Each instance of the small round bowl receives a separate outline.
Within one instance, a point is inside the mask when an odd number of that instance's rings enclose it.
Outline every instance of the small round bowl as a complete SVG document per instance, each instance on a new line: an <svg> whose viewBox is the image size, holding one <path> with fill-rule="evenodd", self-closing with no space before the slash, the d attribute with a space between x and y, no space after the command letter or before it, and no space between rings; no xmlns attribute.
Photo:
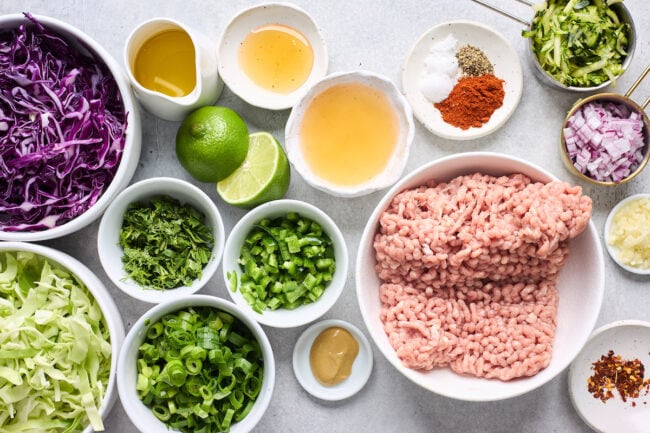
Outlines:
<svg viewBox="0 0 650 433"><path fill-rule="evenodd" d="M213 296L203 295L182 295L153 307L143 315L134 323L126 337L123 347L120 352L117 370L117 383L120 400L124 409L131 421L140 431L150 433L168 433L172 430L165 424L154 416L151 409L144 405L139 398L136 389L138 348L144 341L149 325L157 322L167 314L190 307L211 307L229 313L241 321L252 333L260 345L262 351L264 366L264 375L260 392L249 414L240 421L232 424L229 433L247 433L253 430L264 414L271 400L275 382L275 363L272 347L264 331L259 324L244 311L230 302Z"/></svg>
<svg viewBox="0 0 650 433"><path fill-rule="evenodd" d="M128 187L117 196L107 209L100 222L97 239L97 245L100 261L106 273L111 280L120 290L138 300L151 303L158 303L194 293L202 288L216 272L222 257L226 237L222 218L214 202L199 188L185 181L173 178L157 177L140 181ZM206 224L213 229L214 244L211 258L203 270L200 278L196 280L189 286L183 286L172 289L159 290L150 288L144 288L128 277L122 264L123 250L119 243L119 234L125 213L131 203L148 200L159 195L166 195L192 206L204 214Z"/></svg>
<svg viewBox="0 0 650 433"><path fill-rule="evenodd" d="M523 76L521 63L517 54L511 43L500 34L486 25L470 21L453 21L436 25L424 33L412 47L402 68L402 88L418 120L432 133L443 138L454 140L468 140L480 138L493 133L506 123L518 106L523 90ZM457 40L457 49L468 44L479 48L483 51L494 66L494 76L504 80L505 97L502 106L493 113L489 121L478 128L461 129L447 123L443 120L440 112L431 101L427 100L420 90L420 81L426 70L425 60L429 54L432 44L445 39L451 33Z"/></svg>
<svg viewBox="0 0 650 433"><path fill-rule="evenodd" d="M238 280L242 272L238 261L245 238L254 226L263 218L276 218L284 216L289 212L295 212L318 223L329 236L333 242L336 267L333 278L319 299L312 303L303 305L292 310L283 309L271 310L264 310L261 314L254 311L238 290L234 292L228 288L228 293L236 304L262 324L278 328L288 328L300 326L316 320L328 311L335 303L341 294L346 282L348 267L348 253L344 238L339 228L327 214L313 205L302 201L285 199L264 203L250 211L240 219L231 231L226 242L222 265L225 284L229 286L229 272L236 272Z"/></svg>
<svg viewBox="0 0 650 433"><path fill-rule="evenodd" d="M648 426L648 405L650 405L650 396L643 391L639 397L634 399L629 398L624 403L617 390L613 389L614 397L604 402L595 397L588 391L587 382L589 377L593 375L592 365L611 350L623 359L628 360L638 359L645 366L646 372L650 363L650 351L647 346L650 339L650 322L635 320L621 320L603 326L594 331L587 343L573 362L569 370L568 379L569 392L574 408L586 424L596 432L637 432L646 431Z"/></svg>
<svg viewBox="0 0 650 433"><path fill-rule="evenodd" d="M103 61L115 80L119 89L127 116L127 124L125 132L125 142L123 152L114 178L94 204L82 214L62 224L46 230L13 232L0 230L0 240L13 241L39 241L62 237L75 232L85 227L100 217L108 205L122 189L128 185L137 167L141 149L141 127L138 104L120 66L106 50L87 34L67 23L46 16L34 15L34 17L48 29L60 35L82 51L91 53ZM0 17L0 29L5 30L16 28L28 20L21 14L13 14Z"/></svg>
<svg viewBox="0 0 650 433"><path fill-rule="evenodd" d="M608 80L596 86L585 87L569 86L560 82L544 70L534 52L533 47L532 39L528 40L528 48L526 51L528 59L533 66L533 71L536 77L544 84L556 89L564 91L580 93L586 93L593 92L613 84L613 80ZM636 45L636 28L631 14L627 8L623 3L617 3L610 6L617 15L621 21L629 24L628 47L627 54L622 63L622 70L621 75L627 70L633 58Z"/></svg>
<svg viewBox="0 0 650 433"><path fill-rule="evenodd" d="M358 301L364 321L371 337L382 353L398 372L422 387L438 394L465 401L492 401L515 397L542 386L563 371L575 357L588 338L598 318L604 293L604 262L601 244L593 222L578 236L570 241L570 252L559 276L557 287L560 296L552 358L548 366L533 376L514 379L509 381L493 380L458 374L447 368L437 368L430 371L422 371L408 368L404 366L391 345L380 317L382 307L379 296L380 281L375 269L376 262L373 241L378 228L379 217L389 205L395 195L401 191L425 184L428 180L447 181L455 177L478 172L494 176L521 173L536 181L547 182L557 178L540 167L515 157L491 152L468 152L438 159L417 169L394 185L379 202L364 228L357 255L355 270L355 281Z"/></svg>
<svg viewBox="0 0 650 433"><path fill-rule="evenodd" d="M620 261L618 248L610 244L608 240L610 231L611 231L614 217L623 206L633 201L643 198L650 199L650 194L644 193L646 194L636 194L628 197L618 203L609 213L604 226L603 236L607 252L617 265L629 272L641 275L650 275L650 268L642 268L630 266ZM650 230L647 226L645 230Z"/></svg>
<svg viewBox="0 0 650 433"><path fill-rule="evenodd" d="M293 370L298 381L305 390L313 396L322 400L331 401L343 400L352 396L362 389L368 380L372 372L373 360L372 350L369 342L363 333L356 326L341 320L324 320L312 325L301 334L294 347L293 356ZM310 351L314 341L319 334L330 327L340 327L349 331L359 344L359 352L353 364L350 376L339 384L332 386L324 386L315 379L310 366Z"/></svg>
<svg viewBox="0 0 650 433"><path fill-rule="evenodd" d="M572 174L585 181L595 185L606 186L617 186L629 182L644 170L650 158L650 124L643 108L629 98L615 93L600 93L578 100L568 112L561 129L560 143L562 159L566 167ZM631 112L636 112L641 116L644 126L643 130L644 150L644 157L638 167L626 177L619 182L605 181L597 180L579 171L574 165L566 144L565 128L572 116L586 104L593 102L606 103L610 102L627 106Z"/></svg>
<svg viewBox="0 0 650 433"><path fill-rule="evenodd" d="M325 41L317 25L307 12L297 6L287 3L266 3L242 11L233 18L224 30L218 45L218 61L219 73L228 87L242 99L253 106L273 110L281 110L293 107L309 88L327 73L328 63L328 55ZM242 69L239 59L240 48L243 41L250 32L266 24L281 24L294 29L301 33L309 42L313 51L313 64L310 74L302 85L289 93L274 92L264 88L253 81Z"/></svg>
<svg viewBox="0 0 650 433"><path fill-rule="evenodd" d="M67 254L52 248L33 243L17 242L0 242L0 252L30 252L45 258L49 261L56 263L66 269L78 279L87 289L99 306L109 333L111 348L111 361L109 378L105 388L105 396L98 410L103 419L108 415L117 399L117 390L116 386L118 358L125 336L125 330L120 313L111 295L101 281L91 270L78 260ZM93 427L89 424L83 428L82 433L89 433L94 432Z"/></svg>
<svg viewBox="0 0 650 433"><path fill-rule="evenodd" d="M298 171L305 181L315 188L336 196L348 198L362 196L387 187L391 185L399 179L405 167L413 140L415 131L410 105L394 84L387 78L368 71L352 71L354 72L337 73L329 75L313 86L291 111L285 130L285 147L290 161L294 168ZM314 174L305 160L301 148L301 138L300 133L302 120L313 99L331 87L348 83L362 83L384 93L392 105L398 118L399 130L398 142L386 167L383 171L371 179L360 184L347 186L335 184Z"/></svg>

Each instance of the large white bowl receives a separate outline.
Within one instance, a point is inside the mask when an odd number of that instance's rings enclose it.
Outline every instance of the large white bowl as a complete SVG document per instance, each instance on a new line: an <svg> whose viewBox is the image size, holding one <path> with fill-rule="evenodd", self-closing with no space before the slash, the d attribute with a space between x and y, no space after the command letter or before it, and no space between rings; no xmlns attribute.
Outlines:
<svg viewBox="0 0 650 433"><path fill-rule="evenodd" d="M280 308L276 310L264 310L261 314L254 311L238 290L234 292L228 287L228 293L237 305L253 316L261 324L279 328L287 328L300 326L316 320L324 314L335 304L343 290L346 281L348 268L348 253L345 241L340 230L334 222L325 212L313 205L297 200L282 199L265 203L248 212L243 218L239 220L230 233L225 246L222 265L225 284L229 284L228 272L236 272L238 280L241 273L241 267L238 262L245 239L255 224L264 218L276 218L285 216L289 212L295 212L318 223L329 236L333 243L336 268L332 279L320 298L315 302L290 310Z"/></svg>
<svg viewBox="0 0 650 433"><path fill-rule="evenodd" d="M100 261L106 273L115 285L122 291L136 299L146 302L157 303L194 293L201 289L215 273L220 263L224 248L226 236L222 219L217 207L210 197L193 184L179 179L164 177L154 177L137 182L122 191L108 207L101 220L98 231L97 240L97 245ZM187 204L202 212L205 217L205 222L212 230L214 241L211 257L204 267L200 278L196 279L191 285L162 290L143 287L128 276L123 266L122 259L124 252L119 242L119 235L125 214L130 204L137 202L146 202L156 196L165 195L179 200L182 205Z"/></svg>
<svg viewBox="0 0 650 433"><path fill-rule="evenodd" d="M89 268L73 257L65 253L52 248L32 243L18 242L0 242L0 252L14 252L21 251L30 252L46 258L50 261L58 264L74 275L84 284L88 291L96 300L102 312L109 333L112 350L111 357L110 373L103 402L99 408L100 415L105 419L111 410L117 398L116 381L116 374L119 354L125 337L125 332L121 316L111 295L101 281ZM94 431L91 425L87 425L81 433L90 433Z"/></svg>
<svg viewBox="0 0 650 433"><path fill-rule="evenodd" d="M149 325L158 322L164 315L193 306L212 307L231 314L242 322L252 333L260 345L262 352L264 364L264 375L260 392L249 414L242 420L231 425L230 433L246 433L251 431L263 416L271 400L275 382L275 362L271 345L261 326L248 314L239 307L228 301L213 296L203 295L186 295L157 305L141 316L129 331L119 356L117 371L117 383L120 400L125 411L132 422L141 432L152 433L166 433L178 431L170 428L155 417L151 409L144 405L136 393L137 371L137 360L139 347L144 341Z"/></svg>
<svg viewBox="0 0 650 433"><path fill-rule="evenodd" d="M490 175L521 173L534 180L546 182L555 179L553 175L541 168L515 157L489 152L469 152L439 159L419 168L396 184L381 200L371 215L363 233L358 252L355 273L357 296L363 318L372 338L380 350L397 371L427 390L452 398L471 401L488 401L509 398L528 392L548 382L568 366L586 342L596 322L602 302L604 287L604 264L603 253L593 221L584 232L570 242L570 252L566 262L559 275L558 288L560 298L552 359L548 367L533 376L507 381L493 380L458 374L447 368L439 368L427 372L408 368L403 365L390 344L380 319L379 279L375 271L375 253L373 247L374 236L378 229L378 219L395 195L402 190L421 185L430 179L445 181L457 176L478 172Z"/></svg>
<svg viewBox="0 0 650 433"><path fill-rule="evenodd" d="M88 35L71 25L53 18L39 15L33 16L47 28L59 34L76 45L82 50L94 53L105 63L113 76L118 86L127 116L126 139L119 166L112 181L95 204L84 213L61 225L50 229L38 231L12 232L0 230L0 240L19 241L37 241L61 237L77 231L88 225L97 219L116 195L129 184L139 161L141 146L141 127L139 113L139 107L123 71L119 65L106 50ZM6 29L15 28L27 21L22 14L0 16L0 29Z"/></svg>

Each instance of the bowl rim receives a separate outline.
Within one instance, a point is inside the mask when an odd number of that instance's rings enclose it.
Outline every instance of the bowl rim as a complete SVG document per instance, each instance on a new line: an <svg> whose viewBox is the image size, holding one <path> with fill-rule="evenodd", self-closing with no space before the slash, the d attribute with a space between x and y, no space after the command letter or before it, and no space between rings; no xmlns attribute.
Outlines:
<svg viewBox="0 0 650 433"><path fill-rule="evenodd" d="M139 107L129 83L122 68L112 55L89 35L72 24L45 15L31 14L35 19L51 30L59 34L67 40L75 40L80 42L102 60L113 77L122 97L122 101L127 118L125 133L125 142L118 167L110 183L95 203L82 214L60 225L46 230L10 232L0 230L0 240L13 241L39 241L57 238L79 231L100 217L117 193L127 186L134 174L138 164L141 150L141 129ZM30 21L22 14L9 14L0 16L0 26L15 26Z"/></svg>
<svg viewBox="0 0 650 433"><path fill-rule="evenodd" d="M223 277L228 294L234 303L243 309L260 323L264 325L276 328L292 328L304 325L318 319L330 310L338 300L345 287L348 273L349 261L348 250L343 235L338 226L327 213L316 206L304 201L292 199L280 199L265 203L246 213L235 225L230 232L226 241L222 266ZM290 211L294 211L319 223L327 233L334 245L336 260L336 267L333 278L320 298L315 302L298 307L293 310L280 309L276 310L264 310L262 314L255 312L242 296L239 290L233 292L230 287L228 274L232 272L241 273L241 268L237 263L243 241L254 223L267 216L284 215Z"/></svg>
<svg viewBox="0 0 650 433"><path fill-rule="evenodd" d="M483 396L477 392L472 395L464 395L435 388L423 383L422 378L429 372L423 372L403 366L391 347L385 349L377 340L377 336L372 332L373 322L376 318L371 316L362 302L364 282L359 269L363 267L364 258L362 248L370 242L376 230L378 217L386 208L394 196L404 188L408 188L416 177L436 166L450 162L474 158L489 158L508 161L524 166L541 174L547 181L558 180L556 176L535 164L515 156L494 152L479 151L454 154L431 161L419 167L403 178L382 197L372 212L364 229L359 244L359 248L355 265L355 288L363 320L372 340L383 355L396 370L413 382L427 390L443 396L460 400L481 402L503 400L525 394L547 383L563 371L578 354L580 350L575 350L572 356L550 370L551 364L534 376L516 379L518 381L528 380L530 385L521 387L515 391L502 392L495 396ZM599 241L592 244L596 251L594 257L598 273L596 277L599 283L596 289L596 296L590 300L593 305L598 307L591 314L592 323L590 329L594 326L600 312L604 295L604 259L601 245ZM592 219L582 235L586 235L595 240L599 239L594 223ZM473 169L463 169L460 174L466 174ZM583 344L589 336L585 334ZM553 372L540 375L546 371ZM488 379L475 378L488 381Z"/></svg>
<svg viewBox="0 0 650 433"><path fill-rule="evenodd" d="M295 344L292 356L292 364L295 377L305 391L317 398L327 401L337 401L346 399L358 393L365 385L370 377L373 366L373 355L370 343L362 331L350 322L338 319L328 319L314 323L302 332ZM312 379L309 357L310 350L316 337L323 331L331 327L340 327L349 331L359 344L359 352L353 364L353 370L350 377L345 380L346 385L325 386Z"/></svg>
<svg viewBox="0 0 650 433"><path fill-rule="evenodd" d="M263 416L271 401L275 383L275 360L272 346L264 330L257 321L241 308L232 302L216 296L200 294L189 294L156 304L143 314L137 320L131 327L120 350L117 367L117 390L124 409L128 417L140 431L165 433L171 431L168 426L149 413L150 409L145 406L138 397L135 391L135 383L127 383L127 376L126 371L135 371L135 361L137 357L137 347L144 339L149 323L157 322L164 314L188 308L194 306L204 306L219 309L233 315L247 327L259 342L264 360L264 375L261 393L265 398L257 398L251 412L237 424L243 424L246 432L252 430ZM160 428L153 430L149 420L154 420ZM146 417L142 413L151 415Z"/></svg>
<svg viewBox="0 0 650 433"><path fill-rule="evenodd" d="M58 264L80 280L99 305L107 328L109 332L111 347L111 359L110 372L103 399L99 408L99 413L103 420L111 411L117 399L117 368L119 356L125 337L125 330L121 315L111 294L96 274L82 262L67 253L48 246L26 242L6 241L8 242L0 242L0 252L24 251L34 253ZM81 433L89 433L93 432L92 426L88 424Z"/></svg>
<svg viewBox="0 0 650 433"><path fill-rule="evenodd" d="M632 267L621 262L617 254L617 249L608 242L608 236L615 216L620 210L624 206L629 203L643 198L650 199L650 193L637 193L627 197L618 202L610 211L607 216L603 229L603 238L607 252L614 262L623 269L631 273L639 275L650 275L650 268L645 269Z"/></svg>
<svg viewBox="0 0 650 433"><path fill-rule="evenodd" d="M237 12L230 18L220 36L216 46L219 74L227 86L238 96L247 103L253 106L270 110L283 110L292 108L308 90L323 76L327 74L329 63L329 58L326 41L320 28L314 19L306 10L299 6L288 2L272 1L247 7ZM226 68L222 55L228 41L229 34L237 22L248 15L260 13L269 8L283 9L303 17L310 26L316 40L308 39L313 50L314 58L312 69L307 79L300 87L285 95L281 94L274 95L272 102L265 98L259 98L255 95L256 91L242 91L242 87L232 75L246 75L238 69ZM257 90L260 86L254 85ZM316 68L318 62L320 68ZM233 41L239 43L241 41Z"/></svg>
<svg viewBox="0 0 650 433"><path fill-rule="evenodd" d="M158 303L183 295L195 293L204 287L215 274L221 262L224 250L226 233L221 215L215 203L208 195L195 185L182 179L161 176L144 179L134 183L121 191L109 205L101 218L97 233L97 250L102 268L113 284L126 294L140 301L151 303ZM203 268L201 277L195 280L191 286L182 286L171 289L160 290L143 288L131 279L121 280L127 276L122 266L120 275L115 274L115 268L111 263L109 256L114 256L116 252L123 252L122 246L112 244L112 240L119 239L119 234L109 232L111 223L118 219L122 222L124 213L130 204L139 201L146 201L155 196L160 195L170 196L179 200L182 204L187 202L186 197L192 197L201 203L201 211L208 223L214 222L212 229L215 239L210 260ZM150 191L153 187L156 192Z"/></svg>
<svg viewBox="0 0 650 433"><path fill-rule="evenodd" d="M351 198L362 196L386 188L399 180L405 169L415 135L415 127L411 105L395 83L386 76L364 69L356 69L348 71L341 71L328 74L316 82L311 87L292 108L285 126L285 148L289 159L293 166L307 183L317 189L338 197ZM358 185L346 186L339 185L320 178L310 172L306 167L307 163L302 160L302 153L300 149L300 126L304 113L315 97L332 87L340 84L352 82L364 84L378 90L386 96L391 104L399 120L400 125L405 127L403 134L403 143L398 142L386 169L371 179ZM386 171L391 168L390 172Z"/></svg>

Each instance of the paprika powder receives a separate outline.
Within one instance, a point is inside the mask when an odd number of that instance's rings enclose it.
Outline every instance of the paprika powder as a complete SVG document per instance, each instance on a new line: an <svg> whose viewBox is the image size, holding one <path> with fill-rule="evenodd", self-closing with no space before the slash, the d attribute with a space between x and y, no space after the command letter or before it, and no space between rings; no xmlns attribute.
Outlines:
<svg viewBox="0 0 650 433"><path fill-rule="evenodd" d="M465 76L460 78L446 99L434 105L440 112L444 121L449 124L464 130L473 127L480 127L489 120L495 110L502 106L505 94L503 87L504 81L491 73L478 76Z"/></svg>

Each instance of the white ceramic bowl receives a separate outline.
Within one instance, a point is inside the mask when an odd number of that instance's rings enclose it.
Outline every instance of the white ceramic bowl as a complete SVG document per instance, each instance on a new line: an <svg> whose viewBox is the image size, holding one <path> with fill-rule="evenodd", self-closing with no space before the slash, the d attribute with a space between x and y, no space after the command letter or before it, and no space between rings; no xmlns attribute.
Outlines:
<svg viewBox="0 0 650 433"><path fill-rule="evenodd" d="M345 321L332 319L318 322L312 325L303 332L295 344L292 358L294 374L301 385L309 394L322 400L331 401L343 400L352 396L362 389L368 380L372 371L373 361L372 349L368 340L362 332L355 326ZM310 351L314 341L319 334L330 327L340 327L347 330L355 338L359 345L359 352L353 363L350 376L339 384L332 386L325 386L318 382L311 371L310 360Z"/></svg>
<svg viewBox="0 0 650 433"><path fill-rule="evenodd" d="M97 245L100 261L106 273L114 284L122 291L138 300L153 303L157 303L194 293L199 290L207 283L217 270L222 256L226 237L222 218L214 202L199 188L188 182L174 178L158 177L143 180L128 187L117 196L107 209L100 222L97 239ZM212 228L214 239L214 244L211 258L203 270L200 278L196 280L189 286L183 286L172 289L160 290L142 287L132 279L128 278L122 263L123 250L119 243L119 234L122 224L124 214L131 203L149 200L158 195L166 195L192 206L203 213L205 217L205 223Z"/></svg>
<svg viewBox="0 0 650 433"><path fill-rule="evenodd" d="M648 347L650 340L650 322L635 320L621 320L603 326L594 331L587 343L573 362L569 370L568 384L571 400L575 409L586 424L595 431L604 433L619 432L640 432L647 431L648 425L648 405L650 405L650 396L643 390L639 397L634 399L629 398L624 403L617 391L613 389L614 397L604 402L595 397L588 391L587 384L588 378L593 375L592 365L611 350L623 359L628 360L638 359L645 367L646 374L644 378L648 378L647 372L650 365L650 351ZM637 406L632 406L633 401Z"/></svg>
<svg viewBox="0 0 650 433"><path fill-rule="evenodd" d="M603 233L603 238L605 242L607 252L614 261L618 265L629 272L641 275L650 275L650 268L642 268L630 266L621 262L619 258L619 249L613 245L610 244L608 240L609 234L611 230L614 217L623 206L633 201L643 198L650 199L650 194L644 193L646 194L636 194L628 197L618 203L610 212L606 220ZM650 231L650 227L645 227L645 231Z"/></svg>
<svg viewBox="0 0 650 433"><path fill-rule="evenodd" d="M398 180L404 170L409 154L414 135L414 127L411 108L406 100L397 87L387 78L369 71L355 71L351 72L337 73L329 75L314 85L292 110L285 129L285 147L289 159L293 167L298 171L305 181L314 187L335 196L346 197L358 197L388 187ZM384 171L364 183L348 186L335 184L314 174L305 160L301 150L301 141L300 132L303 116L314 98L328 89L334 86L348 83L362 83L384 93L392 105L398 118L399 130L398 142Z"/></svg>
<svg viewBox="0 0 650 433"><path fill-rule="evenodd" d="M260 345L262 351L264 366L264 375L260 392L249 414L242 420L231 425L230 433L248 433L253 429L263 416L271 400L275 382L275 361L271 345L263 329L251 316L231 302L213 296L203 295L182 295L153 307L138 319L131 328L126 338L119 356L117 371L117 383L120 400L124 409L131 421L141 432L154 433L163 433L176 432L153 415L151 409L144 405L136 393L138 348L144 341L149 325L158 322L164 315L193 306L198 307L211 307L229 313L241 321L252 333Z"/></svg>
<svg viewBox="0 0 650 433"><path fill-rule="evenodd" d="M141 146L141 128L138 104L120 66L105 49L85 33L69 24L50 17L35 15L33 16L47 28L59 34L85 51L94 53L105 63L113 76L121 94L127 116L126 138L123 152L118 168L112 181L99 198L86 212L63 224L50 229L38 231L10 232L0 230L0 240L17 241L39 241L68 235L85 227L97 219L116 195L129 184L139 161ZM6 29L15 28L27 21L22 14L0 16L0 29Z"/></svg>
<svg viewBox="0 0 650 433"><path fill-rule="evenodd" d="M117 391L116 386L118 358L125 335L125 331L120 313L111 295L101 281L91 270L78 260L65 253L49 247L32 243L18 242L0 242L0 253L21 251L30 252L43 257L50 261L58 264L76 276L80 282L84 284L88 291L95 299L101 310L109 335L112 349L110 371L110 375L105 390L105 395L99 410L100 415L104 418L109 414L117 398ZM90 433L94 431L91 425L87 425L81 433Z"/></svg>
<svg viewBox="0 0 650 433"><path fill-rule="evenodd" d="M272 110L280 110L291 108L310 87L327 73L328 63L328 55L325 40L316 24L306 11L294 5L287 3L266 3L243 10L239 13L229 22L220 39L218 47L218 55L219 73L228 87L236 94L248 103L255 106ZM281 24L292 28L300 32L309 42L313 51L313 64L311 72L305 82L298 88L288 93L273 92L260 86L248 77L241 67L239 59L239 54L241 43L251 31L268 24Z"/></svg>
<svg viewBox="0 0 650 433"><path fill-rule="evenodd" d="M361 312L370 335L382 353L398 372L429 391L452 398L471 401L488 401L509 398L528 392L548 382L567 367L587 340L596 322L601 307L604 288L604 260L598 235L592 221L584 232L570 242L570 253L560 273L557 287L560 297L552 359L549 365L535 375L509 381L491 380L455 373L448 368L440 368L429 371L419 371L405 367L390 344L380 319L381 304L379 297L380 281L375 270L374 236L378 228L378 218L396 194L403 190L424 184L427 180L446 181L458 176L478 172L490 175L521 173L536 181L548 182L556 177L541 168L518 158L501 154L486 152L468 152L438 159L417 169L397 183L381 200L371 215L364 230L359 247L355 271L356 292Z"/></svg>
<svg viewBox="0 0 650 433"><path fill-rule="evenodd" d="M228 293L237 305L255 318L259 323L278 328L287 328L300 326L316 320L328 311L335 303L339 297L345 285L348 268L348 252L342 233L333 220L324 212L315 206L298 200L283 199L265 203L255 208L242 217L232 229L226 241L222 265L224 280L228 289ZM238 290L234 292L230 291L228 273L236 272L238 280L241 273L241 267L237 262L241 253L241 249L246 237L254 225L264 218L276 218L285 216L289 212L295 212L318 223L329 236L333 242L336 268L333 278L319 299L315 302L301 306L292 310L283 309L271 310L265 310L261 314L254 311Z"/></svg>
<svg viewBox="0 0 650 433"><path fill-rule="evenodd" d="M411 48L402 70L402 88L418 120L432 133L441 137L454 140L466 140L475 139L488 135L503 126L515 110L521 98L523 87L523 74L520 60L512 44L500 34L486 25L469 21L454 21L439 24L426 31ZM494 66L494 75L504 80L505 95L503 105L494 112L489 121L478 128L471 127L465 130L448 124L443 120L440 111L420 92L420 82L426 70L425 60L429 54L432 44L445 39L451 33L457 40L457 49L469 44L479 48L483 51Z"/></svg>

